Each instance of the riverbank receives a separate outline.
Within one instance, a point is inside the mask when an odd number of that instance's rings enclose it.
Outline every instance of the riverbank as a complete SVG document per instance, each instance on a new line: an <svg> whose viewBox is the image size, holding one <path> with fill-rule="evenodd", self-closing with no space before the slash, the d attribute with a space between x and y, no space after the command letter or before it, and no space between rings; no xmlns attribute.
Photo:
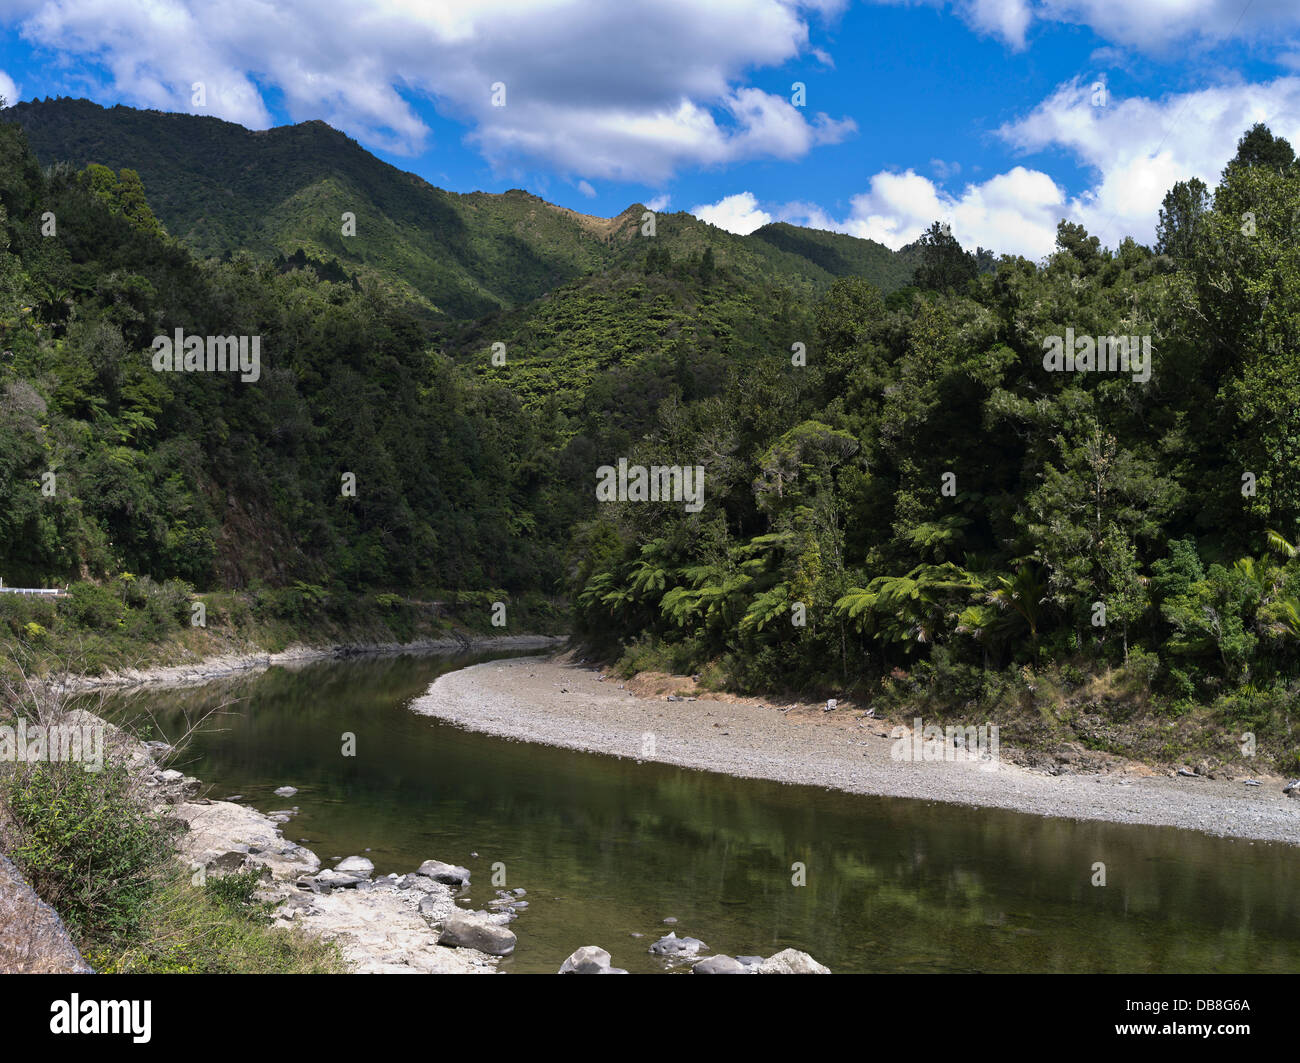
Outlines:
<svg viewBox="0 0 1300 1063"><path fill-rule="evenodd" d="M463 873L466 886L470 875L465 869L430 860L409 874L373 877L374 865L363 856L351 856L324 870L315 852L285 839L277 823L293 816L290 808L273 817L236 802L199 799L177 803L170 815L187 826L178 843L178 855L192 867L217 875L253 871L263 876L256 898L275 906L274 926L286 929L294 928L337 945L350 973L494 973L501 954L513 948L514 936L504 925L514 918L514 911L470 912L457 906L458 882L439 881ZM497 953L446 943L452 923L484 947Z"/></svg>
<svg viewBox="0 0 1300 1063"><path fill-rule="evenodd" d="M181 686L201 683L231 675L262 670L277 665L290 665L328 659L406 654L444 654L549 649L567 641L567 636L529 635L505 636L483 636L470 639L425 639L408 642L368 642L321 645L295 645L277 653L240 653L198 656L191 662L109 671L99 675L80 674L62 677L59 684L64 690L77 691L145 685L158 686Z"/></svg>
<svg viewBox="0 0 1300 1063"><path fill-rule="evenodd" d="M855 793L999 808L1044 816L1182 828L1210 834L1300 845L1300 804L1282 794L1282 778L1260 775L1258 787L1237 781L1161 773L1143 765L1115 760L1110 771L1094 775L1057 775L1011 763L1005 753L993 760L896 760L892 723L806 705L789 708L700 692L688 699L642 691L564 656L520 658L483 663L439 677L411 710L496 736L746 777L817 786Z"/></svg>

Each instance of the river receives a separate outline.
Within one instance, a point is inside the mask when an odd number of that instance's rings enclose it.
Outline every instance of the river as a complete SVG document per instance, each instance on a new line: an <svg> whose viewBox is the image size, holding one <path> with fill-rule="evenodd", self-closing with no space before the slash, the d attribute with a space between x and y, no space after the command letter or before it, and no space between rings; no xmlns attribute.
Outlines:
<svg viewBox="0 0 1300 1063"><path fill-rule="evenodd" d="M175 766L202 779L214 799L238 794L261 811L299 806L285 834L314 850L326 865L353 853L371 857L378 873L411 871L429 857L465 865L474 873L470 894L476 908L494 898L493 864L509 887L525 887L529 907L513 925L520 943L502 971L552 973L578 945L597 944L633 973L665 970L646 948L669 928L702 939L717 953L766 956L789 946L808 952L836 972L1292 972L1300 969L1300 852L1283 844L1226 839L1166 828L1072 821L932 802L859 796L518 743L460 730L406 709L437 675L490 657L402 656L279 667L194 687L113 694L106 709L110 719L133 721L142 737L175 738L189 721L210 712ZM342 756L345 732L355 735L355 756ZM1105 864L1106 886L1093 886L1097 863ZM284 784L299 788L291 799L273 795Z"/></svg>

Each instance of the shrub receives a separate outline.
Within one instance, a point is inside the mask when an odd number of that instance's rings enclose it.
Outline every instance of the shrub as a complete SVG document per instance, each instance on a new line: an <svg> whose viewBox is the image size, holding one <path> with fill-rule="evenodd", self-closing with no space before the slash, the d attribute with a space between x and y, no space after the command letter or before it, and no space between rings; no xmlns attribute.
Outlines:
<svg viewBox="0 0 1300 1063"><path fill-rule="evenodd" d="M61 606L76 625L93 630L103 631L115 628L123 617L124 603L111 589L83 581L71 584L68 597L61 600Z"/></svg>
<svg viewBox="0 0 1300 1063"><path fill-rule="evenodd" d="M18 764L0 777L0 792L10 820L5 826L5 848L38 894L58 911L75 934L110 939L136 932L152 900L159 870L167 852L166 835L158 816L149 810L133 789L131 777L121 762L107 761L100 772L91 772L75 762Z"/></svg>

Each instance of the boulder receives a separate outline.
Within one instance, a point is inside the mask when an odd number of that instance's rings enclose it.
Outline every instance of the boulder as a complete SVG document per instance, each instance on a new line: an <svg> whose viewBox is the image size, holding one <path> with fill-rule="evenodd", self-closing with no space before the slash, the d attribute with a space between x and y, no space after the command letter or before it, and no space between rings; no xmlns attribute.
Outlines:
<svg viewBox="0 0 1300 1063"><path fill-rule="evenodd" d="M695 957L702 950L708 949L707 945L698 939L691 937L684 937L678 938L674 930L650 946L648 951L653 954L673 958Z"/></svg>
<svg viewBox="0 0 1300 1063"><path fill-rule="evenodd" d="M830 969L814 960L809 954L793 949L786 949L762 961L756 972L760 974L831 974Z"/></svg>
<svg viewBox="0 0 1300 1063"><path fill-rule="evenodd" d="M337 864L334 870L339 872L368 878L374 871L374 863L365 857L351 856Z"/></svg>
<svg viewBox="0 0 1300 1063"><path fill-rule="evenodd" d="M472 949L494 956L505 956L513 952L517 942L516 935L505 927L496 925L473 913L453 911L445 919L438 941L440 945Z"/></svg>
<svg viewBox="0 0 1300 1063"><path fill-rule="evenodd" d="M332 869L325 869L313 876L313 880L316 884L319 892L329 892L333 889L354 888L367 880L360 876L342 873Z"/></svg>
<svg viewBox="0 0 1300 1063"><path fill-rule="evenodd" d="M410 873L403 876L397 883L397 888L403 890L413 890L426 893L436 891L439 885L433 879L423 875L414 873Z"/></svg>
<svg viewBox="0 0 1300 1063"><path fill-rule="evenodd" d="M274 790L274 793L278 796L292 796L298 792L297 788L290 786L284 786Z"/></svg>
<svg viewBox="0 0 1300 1063"><path fill-rule="evenodd" d="M418 874L423 875L445 884L459 886L468 886L470 881L470 873L468 869L436 860L428 860L421 864L418 870Z"/></svg>
<svg viewBox="0 0 1300 1063"><path fill-rule="evenodd" d="M730 956L720 954L701 960L692 967L692 974L741 974L754 973L753 968L748 967Z"/></svg>
<svg viewBox="0 0 1300 1063"><path fill-rule="evenodd" d="M612 967L610 954L605 950L596 946L584 946L574 951L565 961L557 973L562 974L628 974L626 970Z"/></svg>

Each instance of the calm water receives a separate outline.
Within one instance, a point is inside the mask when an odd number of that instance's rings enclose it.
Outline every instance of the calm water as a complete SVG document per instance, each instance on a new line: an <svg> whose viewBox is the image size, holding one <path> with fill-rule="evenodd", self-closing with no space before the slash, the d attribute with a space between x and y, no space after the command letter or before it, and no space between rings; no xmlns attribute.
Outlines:
<svg viewBox="0 0 1300 1063"><path fill-rule="evenodd" d="M1007 971L1204 972L1300 970L1300 852L1287 846L1211 838L1173 829L1082 823L933 803L847 795L516 743L466 732L412 713L406 707L437 675L483 658L402 657L282 668L184 691L151 691L114 701L113 713L174 738L186 719L225 704L201 727L177 767L202 778L214 798L238 794L263 811L298 805L301 811L284 830L316 851L324 862L365 851L380 873L411 871L429 857L462 864L473 870L472 899L477 907L492 899L491 864L505 863L508 887L525 886L530 906L513 925L520 943L503 970L553 973L574 947L598 943L632 972L664 969L646 950L674 915L677 933L698 936L719 953L768 955L787 946L803 949L837 972ZM1109 885L1096 889L1090 882L1094 861L1106 863ZM340 756L342 733L356 734L356 757ZM807 865L807 885L791 885L791 864ZM288 783L300 792L287 800L271 792Z"/></svg>

